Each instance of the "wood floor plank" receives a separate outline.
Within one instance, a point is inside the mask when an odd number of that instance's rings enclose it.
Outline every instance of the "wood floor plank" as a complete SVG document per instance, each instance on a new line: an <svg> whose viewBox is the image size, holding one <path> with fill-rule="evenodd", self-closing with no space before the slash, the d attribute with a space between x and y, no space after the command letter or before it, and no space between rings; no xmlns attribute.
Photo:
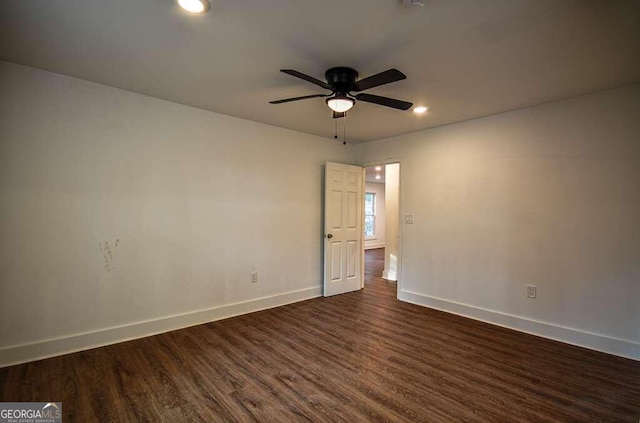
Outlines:
<svg viewBox="0 0 640 423"><path fill-rule="evenodd" d="M638 422L640 418L640 362L629 360L556 342L396 300L396 285L381 278L384 249L366 251L365 290L328 298L315 299L151 337L11 367L0 369L0 401L62 401L65 422L329 422L384 421L395 422Z"/></svg>

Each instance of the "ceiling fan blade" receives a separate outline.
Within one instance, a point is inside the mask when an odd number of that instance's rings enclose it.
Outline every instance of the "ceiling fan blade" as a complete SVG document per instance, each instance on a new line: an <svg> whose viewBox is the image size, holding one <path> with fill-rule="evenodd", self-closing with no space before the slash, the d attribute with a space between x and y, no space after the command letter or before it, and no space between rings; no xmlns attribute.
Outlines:
<svg viewBox="0 0 640 423"><path fill-rule="evenodd" d="M323 88L330 90L331 88L327 83L319 80L315 78L294 70L288 69L281 69L280 71L287 74L304 80L312 83Z"/></svg>
<svg viewBox="0 0 640 423"><path fill-rule="evenodd" d="M346 117L346 112L337 112L333 111L333 119L337 119Z"/></svg>
<svg viewBox="0 0 640 423"><path fill-rule="evenodd" d="M356 89L352 90L357 92L366 90L375 87L394 82L401 80L406 79L406 75L396 69L391 69L371 76L358 81L355 83Z"/></svg>
<svg viewBox="0 0 640 423"><path fill-rule="evenodd" d="M362 93L355 96L356 100L373 103L389 107L402 110L406 110L410 109L413 105L412 103L390 98L374 95Z"/></svg>
<svg viewBox="0 0 640 423"><path fill-rule="evenodd" d="M314 95L310 95L298 97L284 99L268 102L271 104L278 104L295 101L313 98L322 97L326 97L330 95L326 94L312 94Z"/></svg>

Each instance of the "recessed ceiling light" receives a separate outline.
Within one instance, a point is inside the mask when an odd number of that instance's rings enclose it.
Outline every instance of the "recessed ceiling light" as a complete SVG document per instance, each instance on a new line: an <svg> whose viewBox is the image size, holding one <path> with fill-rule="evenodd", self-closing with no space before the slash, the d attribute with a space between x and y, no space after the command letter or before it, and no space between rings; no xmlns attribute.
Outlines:
<svg viewBox="0 0 640 423"><path fill-rule="evenodd" d="M428 109L427 107L423 106L418 106L413 109L414 113L419 114L425 113Z"/></svg>
<svg viewBox="0 0 640 423"><path fill-rule="evenodd" d="M375 179L377 180L381 179L381 177L378 173L376 176L375 174Z"/></svg>
<svg viewBox="0 0 640 423"><path fill-rule="evenodd" d="M381 171L382 169L382 167L380 166L376 166L375 169L377 171Z"/></svg>
<svg viewBox="0 0 640 423"><path fill-rule="evenodd" d="M208 0L177 0L177 4L185 10L191 13L195 13L196 14L208 12L210 8L210 4Z"/></svg>

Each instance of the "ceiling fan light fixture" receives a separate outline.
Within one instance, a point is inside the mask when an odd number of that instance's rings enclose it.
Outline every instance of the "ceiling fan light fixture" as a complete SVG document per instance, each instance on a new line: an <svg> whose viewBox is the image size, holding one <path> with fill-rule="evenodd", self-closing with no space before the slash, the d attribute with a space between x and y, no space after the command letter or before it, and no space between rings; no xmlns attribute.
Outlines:
<svg viewBox="0 0 640 423"><path fill-rule="evenodd" d="M210 9L210 4L208 0L177 0L178 5L183 9L188 12L195 14L207 13Z"/></svg>
<svg viewBox="0 0 640 423"><path fill-rule="evenodd" d="M338 95L329 98L325 101L329 108L338 113L343 113L351 109L354 104L354 100L346 96L339 96Z"/></svg>

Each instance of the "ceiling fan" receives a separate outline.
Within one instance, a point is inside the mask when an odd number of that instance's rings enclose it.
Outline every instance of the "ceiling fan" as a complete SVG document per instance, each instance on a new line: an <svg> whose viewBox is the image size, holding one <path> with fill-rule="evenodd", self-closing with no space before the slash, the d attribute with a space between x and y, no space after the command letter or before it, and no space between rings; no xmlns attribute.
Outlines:
<svg viewBox="0 0 640 423"><path fill-rule="evenodd" d="M289 69L282 69L281 72L304 80L331 91L331 94L315 94L272 101L271 104L278 104L313 98L326 97L325 102L333 112L333 118L342 118L346 116L346 112L352 108L356 101L362 101L406 111L412 107L412 103L386 97L363 93L353 95L352 92L359 92L376 87L401 80L406 79L406 75L396 69L392 69L358 80L358 72L352 68L344 67L333 67L325 72L325 82L297 71Z"/></svg>

